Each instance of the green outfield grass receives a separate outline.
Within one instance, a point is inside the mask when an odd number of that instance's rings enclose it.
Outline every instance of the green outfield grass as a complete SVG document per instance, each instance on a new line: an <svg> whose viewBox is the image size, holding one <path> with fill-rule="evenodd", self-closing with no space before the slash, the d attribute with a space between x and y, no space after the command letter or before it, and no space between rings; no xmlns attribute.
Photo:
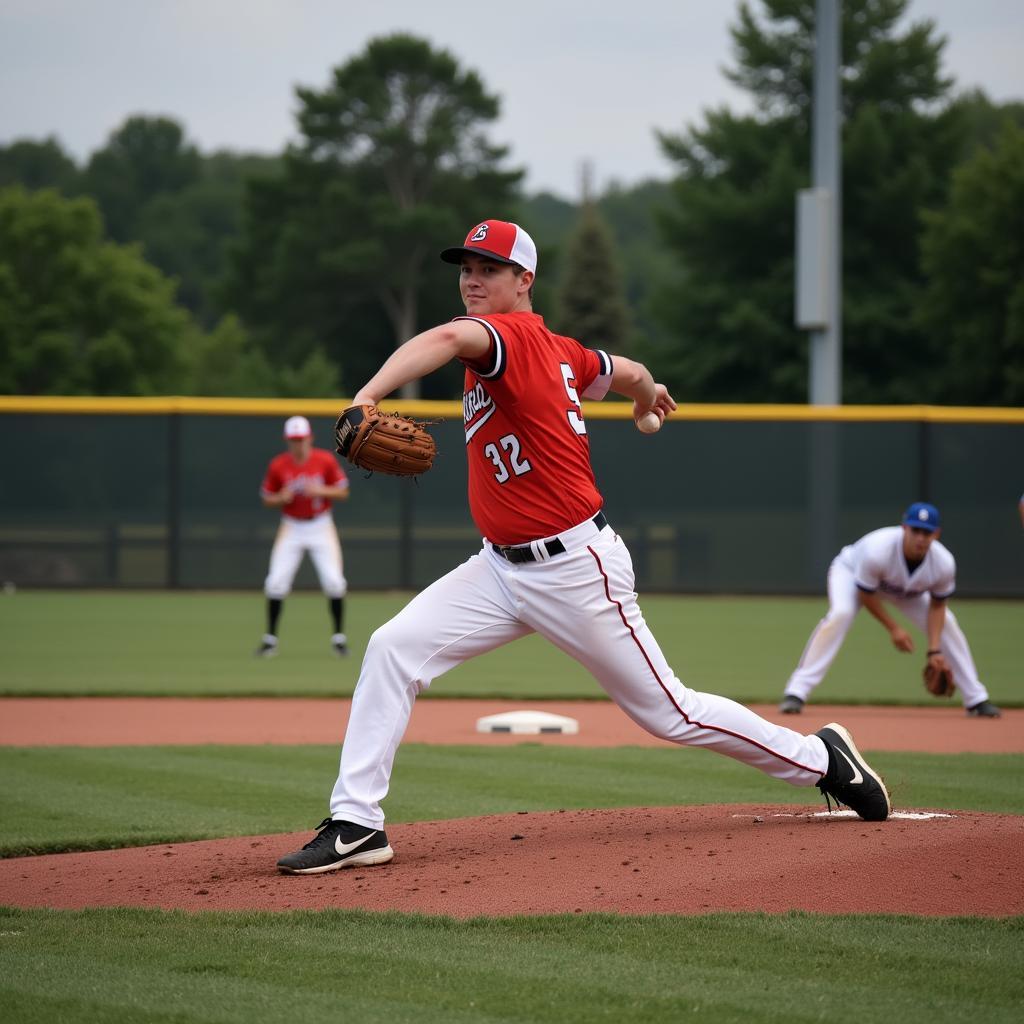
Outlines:
<svg viewBox="0 0 1024 1024"><path fill-rule="evenodd" d="M284 747L185 746L141 748L0 748L0 856L174 842L226 836L311 830L327 812L327 798L337 770L338 748L323 746ZM700 750L623 747L591 749L533 745L506 747L408 745L400 750L386 807L391 823L521 811L724 803L816 804L822 800L817 790L789 787L729 759ZM871 754L871 763L885 774L896 806L1024 813L1024 755L934 755L885 752Z"/></svg>
<svg viewBox="0 0 1024 1024"><path fill-rule="evenodd" d="M319 595L296 594L287 601L281 625L281 655L266 661L251 657L263 629L263 603L260 594L76 592L21 591L0 597L0 695L234 695L326 696L351 694L369 634L403 605L409 595L355 593L347 601L347 628L353 653L346 660L335 658L328 645L330 631L325 602ZM776 701L814 625L826 609L824 598L743 598L650 596L642 600L644 613L680 678L689 686L748 702ZM436 681L428 697L603 698L595 681L571 659L537 637L529 637L464 665ZM822 703L930 703L920 681L924 642L915 656L897 653L878 624L863 613L815 699ZM952 602L969 639L982 676L997 704L1024 707L1024 630L1024 601Z"/></svg>
<svg viewBox="0 0 1024 1024"><path fill-rule="evenodd" d="M243 1024L328 1020L407 1024L478 1022L587 1022L607 1020L622 1024L688 1020L723 1022L855 1021L864 1024L1017 1021L1024 994L1021 963L1022 921L932 920L873 916L851 917L716 915L697 917L624 917L598 915L456 921L442 918L353 912L185 914L134 910L100 910L87 912L0 911L0 1013L19 1024L63 1022L237 1022Z"/></svg>

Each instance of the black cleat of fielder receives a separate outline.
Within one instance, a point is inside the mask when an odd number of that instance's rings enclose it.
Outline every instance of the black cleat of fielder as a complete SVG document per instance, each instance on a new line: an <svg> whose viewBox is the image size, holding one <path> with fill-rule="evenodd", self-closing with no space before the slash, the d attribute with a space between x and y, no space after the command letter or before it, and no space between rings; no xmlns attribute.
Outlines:
<svg viewBox="0 0 1024 1024"><path fill-rule="evenodd" d="M998 707L987 700L984 700L967 709L966 712L969 716L986 717L996 718L1001 717L1001 711Z"/></svg>
<svg viewBox="0 0 1024 1024"><path fill-rule="evenodd" d="M327 818L317 826L318 834L300 850L279 859L276 866L282 873L295 874L314 874L352 866L369 866L387 863L393 859L394 853L383 830L376 830L350 822Z"/></svg>
<svg viewBox="0 0 1024 1024"><path fill-rule="evenodd" d="M794 695L785 695L778 708L779 712L786 714L797 714L801 713L805 702L804 700Z"/></svg>
<svg viewBox="0 0 1024 1024"><path fill-rule="evenodd" d="M254 656L262 658L267 658L276 656L278 651L276 638L267 633L263 638L260 645L254 652Z"/></svg>
<svg viewBox="0 0 1024 1024"><path fill-rule="evenodd" d="M864 820L873 821L885 821L891 812L891 800L881 777L873 771L858 751L851 735L845 728L837 723L830 723L815 733L824 743L828 751L829 763L827 773L817 785L823 794L850 808Z"/></svg>

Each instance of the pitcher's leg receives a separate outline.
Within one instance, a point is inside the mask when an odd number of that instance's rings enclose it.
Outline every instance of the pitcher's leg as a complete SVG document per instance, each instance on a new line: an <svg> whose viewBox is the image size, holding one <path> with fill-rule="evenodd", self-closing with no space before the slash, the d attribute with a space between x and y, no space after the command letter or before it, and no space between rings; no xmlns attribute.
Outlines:
<svg viewBox="0 0 1024 1024"><path fill-rule="evenodd" d="M677 679L641 614L634 594L632 566L624 545L616 538L612 544L594 545L579 558L573 556L576 578L550 590L546 614L536 614L539 595L531 605L530 625L587 667L606 691L632 719L652 734L680 744L708 747L794 785L809 786L818 783L829 766L826 745L816 736L807 736L767 721L738 703L719 696L691 691Z"/></svg>
<svg viewBox="0 0 1024 1024"><path fill-rule="evenodd" d="M791 675L784 689L784 696L794 696L806 702L812 691L823 679L842 646L859 608L856 586L851 572L840 564L834 562L829 571L827 585L830 607L824 618L816 626L805 647L797 667Z"/></svg>
<svg viewBox="0 0 1024 1024"><path fill-rule="evenodd" d="M342 749L339 774L331 799L332 818L351 821L373 828L380 828L385 818L379 804L387 793L395 754L406 729L416 697L432 680L460 663L530 633L532 629L517 619L513 606L481 556L477 555L420 593L400 613L374 633L368 645L353 698L347 730Z"/></svg>

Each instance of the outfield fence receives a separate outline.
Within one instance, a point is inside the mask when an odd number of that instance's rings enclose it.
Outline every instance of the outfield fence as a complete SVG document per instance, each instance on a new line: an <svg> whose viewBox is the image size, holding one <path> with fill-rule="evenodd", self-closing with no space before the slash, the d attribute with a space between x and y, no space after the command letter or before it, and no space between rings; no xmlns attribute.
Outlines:
<svg viewBox="0 0 1024 1024"><path fill-rule="evenodd" d="M657 435L642 436L633 427L627 402L585 404L594 464L609 520L630 544L641 591L772 594L822 593L827 565L840 547L873 528L896 523L903 508L915 499L935 502L944 518L943 538L958 559L960 595L1024 597L1024 535L1017 505L1024 487L1024 410L929 407L688 406L679 410ZM282 447L283 418L298 413L310 417L318 445L330 448L333 421L344 400L119 399L0 397L0 581L28 587L258 588L262 582L278 516L260 504L258 490L267 463ZM477 550L481 541L468 515L461 403L393 402L384 406L433 420L440 453L433 470L416 482L378 476L368 479L348 465L353 495L335 509L351 587L419 589ZM315 587L312 569L304 564L296 585Z"/></svg>

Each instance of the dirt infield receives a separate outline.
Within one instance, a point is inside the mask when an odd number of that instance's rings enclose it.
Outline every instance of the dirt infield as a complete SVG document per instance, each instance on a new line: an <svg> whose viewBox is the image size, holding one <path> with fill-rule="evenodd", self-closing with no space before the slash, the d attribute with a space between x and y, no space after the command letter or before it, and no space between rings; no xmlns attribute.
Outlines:
<svg viewBox="0 0 1024 1024"><path fill-rule="evenodd" d="M10 698L0 700L0 746L82 745L95 746L185 744L298 744L341 743L351 702L343 700L120 698ZM422 699L418 701L403 742L502 745L529 742L566 746L673 746L646 733L609 701L528 702ZM957 705L923 707L811 706L798 716L779 715L774 705L751 705L765 718L809 734L834 719L849 727L864 750L897 750L938 753L1024 753L1024 708L1005 711L1001 719L971 719ZM519 736L475 732L478 717L529 707L575 718L580 728L579 734Z"/></svg>
<svg viewBox="0 0 1024 1024"><path fill-rule="evenodd" d="M1019 852L1024 846L1024 817L966 812L904 811L882 824L863 822L848 813L830 816L811 798L806 807L733 805L530 813L387 826L397 856L391 864L309 877L279 876L274 861L308 840L310 833L262 836L0 861L0 905L66 908L121 905L196 910L365 908L440 913L458 916L603 911L627 913L702 913L721 910L861 912L1002 916L1024 914ZM13 700L0 701L0 745L337 742L343 732L348 705L338 701L109 699ZM783 719L806 733L835 718L850 726L863 750L1024 752L1024 711L1011 711L998 721L969 719L957 708L812 708L798 719ZM611 705L593 702L543 704L542 709L578 718L580 734L519 737L476 733L476 718L524 704L436 700L419 702L405 742L506 744L526 741L565 745L660 745ZM767 717L782 721L773 708L758 708Z"/></svg>

